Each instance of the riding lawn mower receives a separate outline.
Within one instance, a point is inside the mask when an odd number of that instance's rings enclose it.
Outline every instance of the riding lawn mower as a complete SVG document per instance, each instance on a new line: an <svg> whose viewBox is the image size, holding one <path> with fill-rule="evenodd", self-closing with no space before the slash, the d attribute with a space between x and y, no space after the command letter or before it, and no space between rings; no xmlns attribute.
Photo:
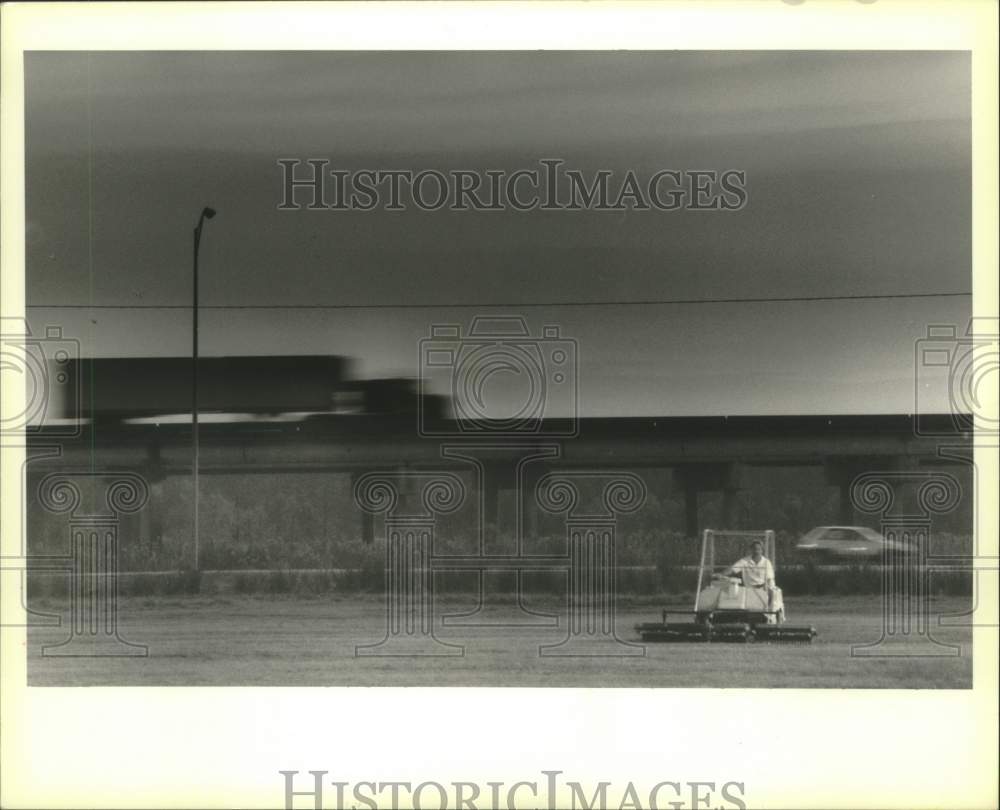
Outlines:
<svg viewBox="0 0 1000 810"><path fill-rule="evenodd" d="M746 583L738 571L732 572L732 563L716 564L717 550L726 553L728 559L734 559L752 542L761 542L765 555L775 569L775 532L721 531L706 529L703 533L697 584L693 610L663 609L661 621L637 624L635 628L643 642L751 642L756 641L809 643L818 634L813 626L787 624L782 594L780 588ZM691 618L687 621L669 621L670 615L685 615Z"/></svg>

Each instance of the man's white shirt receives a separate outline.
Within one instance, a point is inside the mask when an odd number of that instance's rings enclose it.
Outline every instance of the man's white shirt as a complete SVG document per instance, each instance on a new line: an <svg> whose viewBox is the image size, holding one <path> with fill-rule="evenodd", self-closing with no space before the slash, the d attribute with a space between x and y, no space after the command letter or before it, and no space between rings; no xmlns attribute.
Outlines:
<svg viewBox="0 0 1000 810"><path fill-rule="evenodd" d="M762 556L759 562L755 562L752 557L748 556L736 562L728 571L735 573L741 573L744 585L752 587L760 587L764 586L773 587L775 577L772 564L767 558Z"/></svg>

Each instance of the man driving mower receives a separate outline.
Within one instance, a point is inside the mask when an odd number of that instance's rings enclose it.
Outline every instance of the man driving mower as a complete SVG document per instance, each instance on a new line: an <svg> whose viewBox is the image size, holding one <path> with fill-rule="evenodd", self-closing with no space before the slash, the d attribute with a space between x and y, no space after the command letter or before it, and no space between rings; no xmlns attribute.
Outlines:
<svg viewBox="0 0 1000 810"><path fill-rule="evenodd" d="M663 609L661 621L637 624L636 628L642 641L683 642L745 642L754 641L810 643L818 633L812 625L790 625L786 623L781 589L775 585L775 565L764 555L767 549L775 557L775 540L773 531L753 532L764 539L750 542L747 555L730 566L715 566L717 539L747 541L751 532L735 531L730 532L707 529L703 533L701 554L693 609L689 611L670 608ZM693 617L693 621L668 621L669 614L686 614ZM708 583L703 582L706 575L712 577Z"/></svg>
<svg viewBox="0 0 1000 810"><path fill-rule="evenodd" d="M778 616L768 616L768 622L780 622L783 617L783 602L780 589L776 587L774 570L771 562L764 555L764 547L762 542L754 541L751 545L749 554L736 562L726 571L714 575L713 580L723 580L733 577L739 577L744 588L765 589L767 596L767 611L775 611Z"/></svg>

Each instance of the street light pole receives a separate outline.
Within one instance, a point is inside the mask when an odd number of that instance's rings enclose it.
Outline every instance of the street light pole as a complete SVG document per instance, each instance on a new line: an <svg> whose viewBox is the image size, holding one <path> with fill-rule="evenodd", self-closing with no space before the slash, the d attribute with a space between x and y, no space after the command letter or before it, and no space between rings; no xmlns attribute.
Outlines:
<svg viewBox="0 0 1000 810"><path fill-rule="evenodd" d="M213 218L217 211L206 206L201 213L193 234L193 267L192 348L192 430L193 452L193 530L194 552L194 570L200 570L199 498L199 449L198 392L199 322L199 253L202 229L205 220Z"/></svg>

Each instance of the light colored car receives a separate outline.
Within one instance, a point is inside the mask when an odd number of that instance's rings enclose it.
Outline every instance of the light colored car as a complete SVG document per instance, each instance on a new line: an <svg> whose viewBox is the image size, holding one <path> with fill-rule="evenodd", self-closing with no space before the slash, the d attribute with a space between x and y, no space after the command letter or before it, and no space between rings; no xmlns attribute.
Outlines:
<svg viewBox="0 0 1000 810"><path fill-rule="evenodd" d="M885 549L901 551L907 551L911 548L903 543L887 540L879 533L866 527L854 526L821 526L813 529L801 537L796 546L797 551L814 553L818 556L828 556L862 558L873 558L880 557Z"/></svg>

